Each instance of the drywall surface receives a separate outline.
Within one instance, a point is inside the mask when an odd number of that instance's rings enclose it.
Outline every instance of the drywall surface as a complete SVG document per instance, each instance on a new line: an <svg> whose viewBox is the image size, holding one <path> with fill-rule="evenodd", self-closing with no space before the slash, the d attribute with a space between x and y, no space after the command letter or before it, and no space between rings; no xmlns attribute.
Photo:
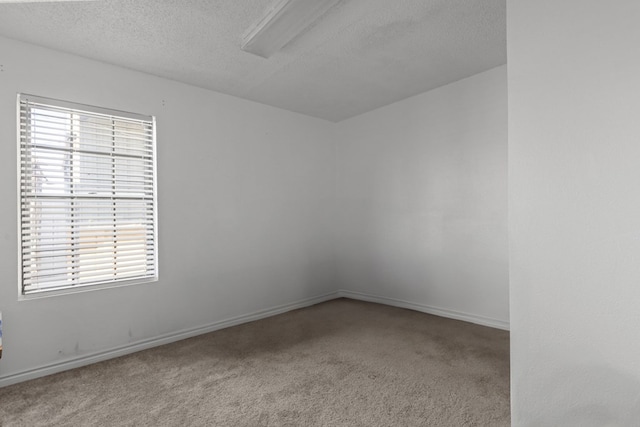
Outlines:
<svg viewBox="0 0 640 427"><path fill-rule="evenodd" d="M561 1L541 0L510 2L508 9L509 171L511 318L512 421L514 426L633 426L640 421L640 150L640 25L640 3L635 0L610 2L574 0Z"/></svg>
<svg viewBox="0 0 640 427"><path fill-rule="evenodd" d="M399 102L338 124L341 140L336 149L336 241L337 276L342 289L411 303L414 308L506 328L509 320L508 293L507 207L507 111L506 66L502 66L460 81Z"/></svg>
<svg viewBox="0 0 640 427"><path fill-rule="evenodd" d="M0 39L0 296L0 309L3 315L3 356L0 362L0 381L42 367L148 340L326 293L334 287L330 234L330 206L333 196L332 160L333 124L323 121L93 61L5 39ZM159 282L18 302L16 93L20 92L151 115L157 118L159 253Z"/></svg>

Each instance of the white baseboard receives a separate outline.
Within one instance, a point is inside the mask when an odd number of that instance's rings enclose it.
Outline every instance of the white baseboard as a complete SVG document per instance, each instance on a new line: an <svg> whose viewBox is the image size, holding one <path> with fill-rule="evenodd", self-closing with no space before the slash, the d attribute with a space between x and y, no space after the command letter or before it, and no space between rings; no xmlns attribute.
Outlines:
<svg viewBox="0 0 640 427"><path fill-rule="evenodd" d="M504 330L509 330L509 322L473 314L435 307L397 299L345 290L340 290L337 294L341 297L393 306L403 308L414 310L447 318L455 319Z"/></svg>
<svg viewBox="0 0 640 427"><path fill-rule="evenodd" d="M0 376L0 388L5 386L80 367L129 354L136 352L222 329L257 320L339 298L339 291L301 300L286 304L223 320L199 327L188 329L133 343L107 350L51 364L5 376Z"/></svg>
<svg viewBox="0 0 640 427"><path fill-rule="evenodd" d="M344 290L340 290L318 296L309 298L286 304L223 320L199 327L184 330L144 340L107 350L51 364L5 376L0 376L0 388L21 382L84 366L106 360L193 337L203 334L276 315L324 302L341 297L410 309L443 317L455 319L509 331L509 323L496 319L429 306L391 298Z"/></svg>

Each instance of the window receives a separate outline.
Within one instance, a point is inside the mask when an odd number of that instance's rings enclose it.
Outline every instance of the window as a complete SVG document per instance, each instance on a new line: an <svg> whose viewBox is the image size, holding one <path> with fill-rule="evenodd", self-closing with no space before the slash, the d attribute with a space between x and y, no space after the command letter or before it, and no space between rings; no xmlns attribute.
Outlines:
<svg viewBox="0 0 640 427"><path fill-rule="evenodd" d="M155 170L155 119L151 117L21 94L18 98L19 120L20 269L21 291L23 295L80 287L157 279L157 242Z"/></svg>

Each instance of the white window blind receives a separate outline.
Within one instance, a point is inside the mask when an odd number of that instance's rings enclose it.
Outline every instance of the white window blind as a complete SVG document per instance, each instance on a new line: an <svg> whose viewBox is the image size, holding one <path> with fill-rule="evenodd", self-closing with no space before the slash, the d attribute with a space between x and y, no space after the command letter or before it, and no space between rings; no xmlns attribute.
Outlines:
<svg viewBox="0 0 640 427"><path fill-rule="evenodd" d="M155 159L155 121L153 117L145 116L21 94L19 99L19 113L20 275L23 294L125 281L157 279L157 265Z"/></svg>

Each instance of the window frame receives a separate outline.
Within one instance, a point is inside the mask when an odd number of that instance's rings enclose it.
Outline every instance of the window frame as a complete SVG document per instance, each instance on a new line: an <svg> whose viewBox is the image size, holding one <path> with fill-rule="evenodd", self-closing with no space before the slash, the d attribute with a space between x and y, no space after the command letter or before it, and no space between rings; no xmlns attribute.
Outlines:
<svg viewBox="0 0 640 427"><path fill-rule="evenodd" d="M17 207L18 215L17 219L18 257L18 300L24 300L105 289L155 282L159 279L158 235L158 204L157 181L157 132L156 117L152 115L145 115L114 109L22 93L18 93L16 105L17 165ZM152 212L150 216L141 215L140 219L144 222L144 218L151 218L152 233L148 233L151 237L145 239L145 244L152 243L151 250L145 249L145 253L151 253L153 269L151 274L144 277L115 277L111 279L86 283L72 283L67 286L61 285L55 287L25 291L26 286L24 277L25 269L23 261L25 247L23 245L23 207L23 145L22 126L28 126L28 119L22 119L22 102L39 104L56 108L72 110L80 114L85 112L95 118L101 115L111 117L113 121L119 119L140 121L151 126L150 144L151 156L151 169L152 177L150 181L152 193L151 198L144 196L130 199L136 201L150 201L152 205ZM83 150L79 151L75 148L68 151L72 154L81 154ZM25 137L25 146L31 144L29 137ZM114 194L111 199L114 203L120 198ZM77 223L72 219L70 223L77 228ZM140 185L142 189L147 181L143 180ZM116 184L115 180L118 175L113 175L112 182ZM72 200L77 196L70 195L67 200ZM24 166L34 165L33 160ZM115 123L112 128L115 133ZM145 267L148 261L144 261Z"/></svg>

